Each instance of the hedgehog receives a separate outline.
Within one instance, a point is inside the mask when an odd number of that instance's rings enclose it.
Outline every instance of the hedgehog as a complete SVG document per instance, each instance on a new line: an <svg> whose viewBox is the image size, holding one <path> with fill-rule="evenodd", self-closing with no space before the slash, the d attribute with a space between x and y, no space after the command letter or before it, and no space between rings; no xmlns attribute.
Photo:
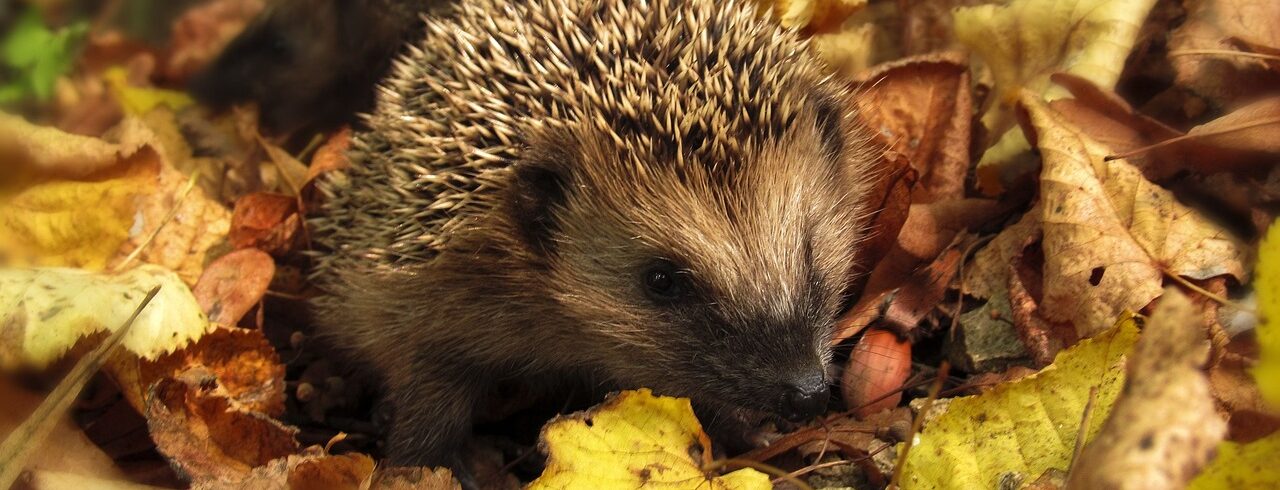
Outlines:
<svg viewBox="0 0 1280 490"><path fill-rule="evenodd" d="M378 103L352 141L350 168L329 174L318 184L324 203L310 222L317 247L313 278L325 294L313 300L320 333L381 375L393 412L384 452L394 465L457 466L457 450L469 437L478 402L496 383L578 379L606 389L649 388L661 394L687 398L717 426L755 414L779 421L803 421L825 412L829 396L830 336L854 275L867 268L854 258L866 231L868 183L875 172L867 133L849 107L849 87L832 79L801 38L758 15L752 4L738 0L475 0L459 3L449 14L425 19L424 39L408 47L379 87Z"/></svg>

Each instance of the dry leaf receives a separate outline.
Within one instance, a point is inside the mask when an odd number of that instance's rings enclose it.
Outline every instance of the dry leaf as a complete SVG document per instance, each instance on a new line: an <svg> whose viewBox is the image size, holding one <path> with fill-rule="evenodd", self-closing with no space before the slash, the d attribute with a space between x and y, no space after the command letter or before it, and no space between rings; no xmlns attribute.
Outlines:
<svg viewBox="0 0 1280 490"><path fill-rule="evenodd" d="M1226 423L1216 412L1208 381L1202 369L1208 354L1207 331L1202 324L1199 310L1178 290L1170 288L1165 291L1128 360L1125 389L1112 408L1110 416L1097 435L1084 449L1073 466L1068 484L1072 488L1105 489L1136 488L1182 488L1211 459L1214 447L1221 441L1226 430Z"/></svg>
<svg viewBox="0 0 1280 490"><path fill-rule="evenodd" d="M157 266L144 265L126 272L112 275L100 275L77 269L0 269L0 366L7 370L22 365L42 368L61 357L82 338L98 332L111 331L123 324L150 289L158 285L164 286L150 307L143 311L122 343L126 350L140 357L154 359L181 347L205 334L210 326L191 292L172 272Z"/></svg>
<svg viewBox="0 0 1280 490"><path fill-rule="evenodd" d="M1124 384L1124 355L1137 339L1138 331L1133 319L1125 319L1096 337L1085 340L1058 355L1052 366L1019 381L1001 385L980 395L951 399L944 412L927 422L909 453L902 472L901 488L906 490L926 488L998 488L998 481L1009 475L1031 480L1051 468L1066 470L1091 387L1098 389L1093 418L1085 437L1097 432Z"/></svg>
<svg viewBox="0 0 1280 490"><path fill-rule="evenodd" d="M1276 153L1280 153L1280 97L1269 97L1244 106L1224 116L1202 125L1193 128L1187 133L1187 137L1194 140L1196 144L1212 146L1232 150L1243 150ZM1267 162L1274 165L1274 159Z"/></svg>
<svg viewBox="0 0 1280 490"><path fill-rule="evenodd" d="M29 471L37 470L67 472L83 475L91 475L112 479L121 479L124 475L107 454L87 437L69 414L65 414L59 421L41 448L30 456L24 468ZM30 392L20 387L8 376L0 376L0 396L5 402L0 404L0 440L12 433L40 404L45 395Z"/></svg>
<svg viewBox="0 0 1280 490"><path fill-rule="evenodd" d="M1071 91L1072 98L1057 99L1048 104L1067 122L1111 150L1113 154L1124 153L1175 137L1182 136L1182 132L1136 112L1127 102L1112 92L1102 89L1088 80L1075 75L1060 73L1051 77L1054 83ZM1142 152L1128 157L1129 162L1141 169L1147 178L1154 181L1166 179L1183 169L1189 160L1194 163L1201 159L1186 159L1183 153L1171 148L1159 148L1149 152Z"/></svg>
<svg viewBox="0 0 1280 490"><path fill-rule="evenodd" d="M910 206L907 219L884 257L874 261L875 265L857 302L838 323L834 337L837 343L855 334L875 319L883 309L882 304L894 291L905 284L915 283L927 289L916 294L917 299L927 292L927 296L940 298L943 291L934 287L945 288L956 269L948 269L945 263L933 267L923 267L934 262L962 230L983 224L1002 212L1004 208L996 202L982 199L952 200ZM948 258L946 262L955 265L957 256ZM918 307L929 301L910 304Z"/></svg>
<svg viewBox="0 0 1280 490"><path fill-rule="evenodd" d="M298 199L278 194L254 193L237 199L231 220L230 241L235 248L253 247L275 255L282 255L292 251L296 240L302 230L302 219L298 213Z"/></svg>
<svg viewBox="0 0 1280 490"><path fill-rule="evenodd" d="M882 144L905 156L920 175L912 203L926 203L943 199L958 199L964 197L965 181L969 165L970 122L971 116L970 85L966 58L962 55L948 53L910 58L880 65L875 70L861 76L857 82L863 87L854 97L860 115Z"/></svg>
<svg viewBox="0 0 1280 490"><path fill-rule="evenodd" d="M1071 323L1082 338L1096 332L1125 310L1140 310L1162 291L1162 273L1175 274L1199 280L1226 274L1243 281L1243 245L1226 230L1178 202L1170 192L1146 181L1138 170L1123 160L1103 161L1109 150L1058 119L1058 115L1030 94L1024 100L1045 163L1041 173L1040 201L1018 224L1003 231L975 260L974 267L967 271L966 282L973 292L984 298L994 290L1008 286L1011 259L1039 232L1043 237L1043 298L1038 307L1045 320Z"/></svg>
<svg viewBox="0 0 1280 490"><path fill-rule="evenodd" d="M557 418L543 428L540 444L549 457L542 475L527 487L532 490L567 488L598 488L602 490L657 486L674 489L742 489L771 488L768 476L749 468L738 470L722 476L707 473L703 470L712 460L710 442L697 420L687 399L656 396L646 389L635 391L624 391L591 410Z"/></svg>
<svg viewBox="0 0 1280 490"><path fill-rule="evenodd" d="M1244 97L1266 92L1280 83L1280 73L1270 71L1264 62L1256 58L1231 55L1236 49L1231 39L1241 39L1257 45L1280 46L1280 3L1270 0L1191 0L1184 3L1187 10L1186 21L1171 34L1169 42L1169 60L1176 74L1175 82L1213 100L1221 105L1229 105Z"/></svg>
<svg viewBox="0 0 1280 490"><path fill-rule="evenodd" d="M227 398L230 404L238 409L274 416L282 416L285 406L284 367L274 349L259 330L232 328L217 328L183 349L154 360L119 358L112 359L109 371L126 398L139 412L146 412L144 399L152 384L165 378L182 379L199 379L205 388L213 394Z"/></svg>
<svg viewBox="0 0 1280 490"><path fill-rule="evenodd" d="M211 199L199 188L188 189L190 178L173 169L171 165L165 164L161 169L158 180L158 192L149 195L139 205L129 240L118 252L122 259L154 235L137 257L143 261L168 267L176 272L189 284L194 284L203 269L211 248L223 241L229 229L230 213L226 208ZM121 141L144 141L150 144L158 139L156 135L139 119L127 117L115 131L114 138Z"/></svg>
<svg viewBox="0 0 1280 490"><path fill-rule="evenodd" d="M241 481L255 468L295 453L300 448L294 438L296 430L282 425L262 414L235 408L228 399L182 381L164 378L152 386L146 399L148 425L158 450L170 460L176 469L192 480L195 487L207 483L231 483Z"/></svg>
<svg viewBox="0 0 1280 490"><path fill-rule="evenodd" d="M264 252L256 249L241 249L223 256L213 262L205 270L193 289L194 294L211 322L227 326L236 326L241 318L260 302L270 283L275 271L274 260Z"/></svg>
<svg viewBox="0 0 1280 490"><path fill-rule="evenodd" d="M996 194L1030 174L1035 169L1024 156L1029 147L1024 136L1014 129L1014 108L1024 90L1037 94L1049 101L1068 95L1065 90L1050 83L1050 75L1059 72L1076 74L1103 88L1113 88L1123 68L1125 60L1147 15L1155 0L1016 0L1004 5L984 5L955 9L954 17L956 37L989 65L995 80L995 105L983 118L983 124L996 141L978 163L979 188L990 194Z"/></svg>
<svg viewBox="0 0 1280 490"><path fill-rule="evenodd" d="M133 155L140 148L124 146L89 137L70 134L52 128L30 124L21 118L0 113L0 156L12 170L27 165L43 173L52 173L69 178L81 178L115 165L122 159Z"/></svg>
<svg viewBox="0 0 1280 490"><path fill-rule="evenodd" d="M867 6L867 0L766 0L765 7L771 6L771 11L781 25L786 28L806 31L812 33L829 31L839 27L849 15Z"/></svg>

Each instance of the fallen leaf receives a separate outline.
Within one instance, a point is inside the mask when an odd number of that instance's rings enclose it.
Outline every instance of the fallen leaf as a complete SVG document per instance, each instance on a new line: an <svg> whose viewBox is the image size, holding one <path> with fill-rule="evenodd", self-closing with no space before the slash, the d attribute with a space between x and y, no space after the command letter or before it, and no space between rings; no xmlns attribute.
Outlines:
<svg viewBox="0 0 1280 490"><path fill-rule="evenodd" d="M961 54L944 53L910 58L880 65L870 72L862 75L855 82L863 87L854 96L858 115L886 146L905 156L919 174L912 203L926 203L938 200L963 198L969 163L971 105L967 58Z"/></svg>
<svg viewBox="0 0 1280 490"><path fill-rule="evenodd" d="M1195 127L1188 131L1186 138L1195 140L1195 144L1213 146L1232 150L1243 150L1276 153L1280 153L1280 96L1262 99L1244 106L1208 123Z"/></svg>
<svg viewBox="0 0 1280 490"><path fill-rule="evenodd" d="M1186 485L1212 457L1214 449L1226 433L1226 423L1216 412L1208 381L1202 369L1208 357L1207 330L1202 323L1199 309L1178 290L1171 288L1165 290L1127 361L1125 389L1113 406L1109 418L1095 437L1084 449L1074 464L1068 482L1068 488L1112 489L1127 488L1180 488Z"/></svg>
<svg viewBox="0 0 1280 490"><path fill-rule="evenodd" d="M983 123L994 142L977 164L978 187L986 193L994 195L1030 175L1035 166L1028 166L1025 154L1030 147L1022 133L1015 130L1014 110L1024 90L1051 101L1066 96L1067 91L1050 83L1050 75L1059 72L1076 74L1103 88L1112 88L1118 79L1138 33L1155 0L1015 0L1003 5L983 5L959 8L954 11L955 33L959 40L990 66L995 80L995 106L983 116Z"/></svg>
<svg viewBox="0 0 1280 490"><path fill-rule="evenodd" d="M150 307L143 311L122 342L124 348L142 358L153 359L186 345L208 332L210 326L191 292L174 273L158 266L143 265L126 272L112 275L102 275L74 269L0 269L0 366L7 370L22 365L43 368L66 353L81 338L98 332L113 331L129 317L138 302L153 286L163 286Z"/></svg>
<svg viewBox="0 0 1280 490"><path fill-rule="evenodd" d="M1102 89L1088 80L1073 74L1059 73L1050 77L1054 83L1069 90L1073 98L1062 98L1050 102L1049 106L1062 116L1064 121L1079 129L1093 139L1111 150L1113 154L1126 153L1165 140L1180 136L1184 133L1139 113L1115 93ZM1187 165L1188 161L1196 162L1200 159L1188 159L1180 152L1172 148L1159 148L1149 152L1139 152L1128 157L1128 161L1142 170L1147 179L1157 181L1169 178Z"/></svg>
<svg viewBox="0 0 1280 490"><path fill-rule="evenodd" d="M1003 211L1003 207L994 201L979 199L961 200L950 200L910 206L905 223L899 226L900 231L883 257L874 261L875 267L866 279L866 285L854 306L838 322L833 338L837 343L852 336L878 317L888 306L884 304L896 289L908 284L925 288L908 297L921 300L924 296L940 298L955 271L947 268L947 262L954 266L959 256L951 257L935 266L924 267L938 261L939 256L961 231L984 223ZM929 301L918 301L905 304L918 312L917 320L926 312L921 310ZM904 319L905 323L915 323Z"/></svg>
<svg viewBox="0 0 1280 490"><path fill-rule="evenodd" d="M93 475L113 479L122 479L124 474L116 465L110 456L92 442L77 425L70 413L61 416L46 441L30 455L24 468L28 471L57 471L85 475ZM32 392L20 387L9 376L0 376L0 395L5 401L0 407L0 439L7 437L39 406L45 395Z"/></svg>
<svg viewBox="0 0 1280 490"><path fill-rule="evenodd" d="M193 105L195 101L184 92L148 87L134 86L128 82L126 72L123 67L112 67L101 74L126 115L141 116L162 105L172 110L177 110Z"/></svg>
<svg viewBox="0 0 1280 490"><path fill-rule="evenodd" d="M27 166L41 173L51 173L68 178L82 178L101 170L115 166L119 160L133 155L139 148L124 147L95 138L71 134L50 127L34 125L19 117L0 113L0 156L14 169Z"/></svg>
<svg viewBox="0 0 1280 490"><path fill-rule="evenodd" d="M770 8L771 12L782 26L790 29L803 30L807 32L826 32L836 28L851 14L867 5L867 0L772 0L766 2L765 6Z"/></svg>
<svg viewBox="0 0 1280 490"><path fill-rule="evenodd" d="M110 165L80 177L67 179L56 172L30 174L0 205L0 252L14 265L69 266L95 270L122 265L136 248L147 242L147 248L134 257L175 270L190 284L198 278L209 249L224 239L229 223L229 212L197 189L187 193L188 179L165 162L154 135L139 119L129 117L100 141L104 144L86 144L84 138L48 129L39 130L42 141L26 146L30 152L48 151L60 168L68 166L73 158L87 157L95 168L113 152L120 157ZM60 141L92 150L58 150ZM36 161L46 157L34 155Z"/></svg>
<svg viewBox="0 0 1280 490"><path fill-rule="evenodd" d="M712 456L709 438L702 430L687 399L655 396L647 388L636 391L624 391L591 410L557 418L543 428L540 445L548 455L546 468L541 476L529 485L529 489L583 488L615 489L660 486L664 488L721 489L772 488L768 476L751 469L741 469L722 476L709 475L703 470L711 461Z"/></svg>
<svg viewBox="0 0 1280 490"><path fill-rule="evenodd" d="M461 490L461 486L454 479L451 472L445 468L432 469L420 467L409 468L403 467L384 467L375 472L371 488L375 489L396 490Z"/></svg>
<svg viewBox="0 0 1280 490"><path fill-rule="evenodd" d="M903 466L901 485L903 489L938 488L997 488L999 479L1006 474L1023 475L1028 481L1052 468L1066 470L1091 387L1097 389L1094 417L1086 433L1089 438L1101 427L1124 383L1124 355L1137 340L1138 330L1132 318L1119 322L1113 327L1062 352L1051 365L1038 373L1015 382L1001 385L984 394L951 399L945 411L929 422L918 436Z"/></svg>
<svg viewBox="0 0 1280 490"><path fill-rule="evenodd" d="M156 193L160 168L158 155L150 149L143 149L113 166L75 180L42 179L0 202L0 253L11 266L64 266L95 270L103 270L127 241L135 220L139 202Z"/></svg>
<svg viewBox="0 0 1280 490"><path fill-rule="evenodd" d="M1225 442L1217 447L1217 457L1186 487L1190 490L1262 490L1273 489L1280 485L1280 465L1275 464L1280 455L1280 431L1261 439L1247 444Z"/></svg>
<svg viewBox="0 0 1280 490"><path fill-rule="evenodd" d="M208 266L192 290L211 322L227 326L236 326L242 317L261 301L270 283L275 271L274 260L264 252L256 249L241 249L220 257Z"/></svg>
<svg viewBox="0 0 1280 490"><path fill-rule="evenodd" d="M282 255L291 251L302 229L302 223L298 208L298 199L283 195L264 193L252 193L237 200L232 214L230 230L228 237L233 247L240 249L251 247L276 255Z"/></svg>
<svg viewBox="0 0 1280 490"><path fill-rule="evenodd" d="M128 241L122 246L117 255L121 260L112 263L118 266L127 256L145 244L145 248L136 253L138 260L170 268L180 275L187 284L194 284L199 277L212 248L224 241L230 225L230 212L198 188L190 188L190 177L183 175L166 162L158 175L157 192L148 195L138 205ZM126 118L108 137L120 141L142 141L151 146L158 137L138 118Z"/></svg>
<svg viewBox="0 0 1280 490"><path fill-rule="evenodd" d="M146 415L150 431L157 448L182 474L191 479L195 487L209 483L232 483L241 481L255 468L296 453L299 448L294 438L296 430L258 413L235 408L227 398L205 392L200 388L179 380L163 379L152 386L146 400Z"/></svg>
<svg viewBox="0 0 1280 490"><path fill-rule="evenodd" d="M966 272L966 283L975 294L985 298L998 288L1008 287L1011 258L1041 233L1044 261L1043 274L1043 298L1037 306L1046 321L1071 323L1080 337L1087 337L1124 311L1142 309L1162 291L1162 274L1175 274L1199 280L1224 275L1244 281L1243 244L1225 229L1178 202L1170 192L1146 181L1138 170L1124 160L1103 161L1109 150L1060 120L1055 112L1030 94L1024 101L1044 162L1040 178L1040 201L1018 224L1007 229L975 257L974 266Z"/></svg>
<svg viewBox="0 0 1280 490"><path fill-rule="evenodd" d="M1169 61L1176 75L1175 82L1222 105L1230 105L1245 97L1263 93L1280 83L1280 73L1271 72L1263 61L1256 58L1232 55L1236 50L1231 39L1243 39L1255 44L1280 46L1280 31L1274 19L1280 18L1280 3L1269 0L1194 0L1185 2L1186 20L1171 33L1169 40Z"/></svg>
<svg viewBox="0 0 1280 490"><path fill-rule="evenodd" d="M1280 221L1272 224L1258 251L1257 272L1254 284L1261 319L1256 329L1256 336L1259 349L1258 363L1253 369L1254 377L1264 397L1273 408L1280 409Z"/></svg>
<svg viewBox="0 0 1280 490"><path fill-rule="evenodd" d="M256 138L271 160L274 165L273 169L279 177L276 190L290 196L297 196L307 180L308 172L307 166L283 149L267 141L260 136Z"/></svg>
<svg viewBox="0 0 1280 490"><path fill-rule="evenodd" d="M153 384L163 379L198 379L210 393L224 397L237 409L273 416L282 416L285 406L284 366L275 350L259 330L235 328L216 328L193 343L181 349L153 360L118 357L112 360L108 370L130 404L140 412L146 412L145 397Z"/></svg>

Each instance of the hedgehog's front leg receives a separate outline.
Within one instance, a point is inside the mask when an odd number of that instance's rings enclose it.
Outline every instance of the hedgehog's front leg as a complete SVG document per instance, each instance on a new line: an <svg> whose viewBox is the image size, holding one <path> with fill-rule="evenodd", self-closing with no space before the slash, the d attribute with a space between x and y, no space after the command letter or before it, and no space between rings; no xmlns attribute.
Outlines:
<svg viewBox="0 0 1280 490"><path fill-rule="evenodd" d="M386 456L393 466L448 466L465 487L471 478L460 457L460 449L470 436L476 403L488 388L478 380L487 378L448 367L459 365L434 357L408 361L415 375L411 379L393 385L390 395L394 405L394 419L387 438Z"/></svg>

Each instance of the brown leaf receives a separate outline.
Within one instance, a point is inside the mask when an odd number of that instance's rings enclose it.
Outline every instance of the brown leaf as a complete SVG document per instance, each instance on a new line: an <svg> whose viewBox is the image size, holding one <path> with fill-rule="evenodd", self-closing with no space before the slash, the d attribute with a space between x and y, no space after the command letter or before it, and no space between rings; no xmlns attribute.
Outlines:
<svg viewBox="0 0 1280 490"><path fill-rule="evenodd" d="M1235 50L1231 38L1246 40L1254 44L1280 46L1280 3L1272 0L1193 0L1185 2L1187 12L1186 21L1170 35L1169 57L1176 74L1176 83L1207 97L1222 105L1229 105L1245 97L1264 92L1280 84L1280 73L1269 70L1264 62L1256 58L1230 55Z"/></svg>
<svg viewBox="0 0 1280 490"><path fill-rule="evenodd" d="M1097 489L1130 488L1181 488L1211 459L1215 448L1226 432L1226 424L1215 411L1209 383L1201 369L1207 359L1208 345L1199 310L1178 290L1170 288L1165 291L1128 360L1125 389L1111 410L1109 418L1095 437L1083 450L1071 471L1068 487Z"/></svg>
<svg viewBox="0 0 1280 490"><path fill-rule="evenodd" d="M175 468L191 479L196 486L209 483L242 481L254 468L295 453L299 448L294 436L297 431L259 413L237 409L229 399L183 381L167 378L153 384L146 398L146 414L149 428L158 450L170 460Z"/></svg>
<svg viewBox="0 0 1280 490"><path fill-rule="evenodd" d="M158 176L158 192L150 194L143 200L135 220L135 226L127 242L120 248L119 259L112 264L116 267L139 246L146 245L137 257L142 261L167 267L179 274L186 283L193 284L199 277L211 248L224 240L229 227L230 213L220 204L210 198L199 188L188 188L189 177L179 172L166 160ZM127 146L133 143L155 145L159 138L139 119L127 118L106 138Z"/></svg>
<svg viewBox="0 0 1280 490"><path fill-rule="evenodd" d="M34 470L56 471L98 476L110 479L121 479L125 476L108 455L85 436L70 414L65 414L58 422L40 448L31 454L24 468L29 471ZM5 402L0 404L0 439L6 438L36 410L44 398L44 394L31 392L21 387L8 375L0 377L0 398Z"/></svg>
<svg viewBox="0 0 1280 490"><path fill-rule="evenodd" d="M1111 150L1113 154L1124 153L1182 135L1180 131L1136 112L1127 102L1113 92L1101 88L1084 78L1066 73L1057 73L1050 78L1053 82L1071 92L1073 98L1055 100L1049 103L1050 107L1059 113L1064 120ZM1185 166L1184 156L1179 152L1169 147L1133 155L1128 159L1132 164L1140 168L1149 180L1160 180L1168 178Z"/></svg>
<svg viewBox="0 0 1280 490"><path fill-rule="evenodd" d="M867 267L873 264L878 264L893 247L898 235L908 216L912 191L917 179L917 174L910 166L909 162L898 153L891 151L881 153L881 171L877 176L879 181L872 185L866 200L873 215L869 228L868 238L858 247L856 263L860 267ZM869 276L862 275L857 277L850 291L861 292Z"/></svg>
<svg viewBox="0 0 1280 490"><path fill-rule="evenodd" d="M278 256L291 252L302 229L301 218L298 211L297 199L285 195L265 193L253 193L237 199L231 220L231 228L228 237L234 247L239 249L253 247Z"/></svg>
<svg viewBox="0 0 1280 490"><path fill-rule="evenodd" d="M396 490L460 490L461 486L455 481L450 470L443 468L432 469L421 467L387 467L381 469L374 474L374 478L371 488L375 489Z"/></svg>
<svg viewBox="0 0 1280 490"><path fill-rule="evenodd" d="M893 291L907 284L914 284L913 290L902 299L912 299L901 306L916 312L915 321L919 319L941 296L955 271L957 256L948 258L949 265L941 264L935 267L922 267L938 260L939 256L962 230L978 226L992 219L1003 211L1003 207L994 201L979 199L941 201L911 206L906 220L888 252L876 262L856 305L838 322L834 338L837 343L852 336L876 319L889 305L883 304ZM899 322L914 324L910 317L899 314Z"/></svg>
<svg viewBox="0 0 1280 490"><path fill-rule="evenodd" d="M1192 128L1187 134L1187 138L1192 139L1198 144L1220 147L1225 149L1280 153L1280 96L1274 96L1256 101L1208 123ZM1273 159L1267 163L1274 163Z"/></svg>
<svg viewBox="0 0 1280 490"><path fill-rule="evenodd" d="M238 250L219 258L208 266L193 289L193 293L208 316L211 322L227 326L236 326L241 318L260 302L268 287L274 274L275 268L274 260L267 254L259 250L250 248Z"/></svg>
<svg viewBox="0 0 1280 490"><path fill-rule="evenodd" d="M976 290L1002 287L1008 280L1007 266L1014 252L1039 228L1044 238L1043 300L1039 302L1039 311L1049 322L1070 322L1082 338L1110 325L1122 311L1141 309L1161 292L1162 274L1176 274L1199 280L1225 274L1242 281L1245 275L1242 261L1244 246L1226 230L1178 202L1170 192L1143 179L1140 172L1124 160L1102 161L1108 149L1065 123L1038 98L1028 96L1023 99L1044 161L1041 173L1040 201L1019 224L1008 229L988 247L999 253L979 253L974 267L967 283Z"/></svg>
<svg viewBox="0 0 1280 490"><path fill-rule="evenodd" d="M857 80L864 88L856 93L855 101L859 109L858 113L881 142L906 157L920 175L912 203L925 203L945 199L963 198L969 163L970 123L972 116L967 58L962 54L944 53L910 58L880 65Z"/></svg>
<svg viewBox="0 0 1280 490"><path fill-rule="evenodd" d="M135 358L117 358L111 360L111 372L126 399L141 412L147 411L144 399L152 384L163 379L198 379L209 392L226 398L238 409L274 416L283 415L285 398L284 368L275 350L258 330L235 328L218 328L187 347L161 357L154 361L139 360Z"/></svg>

